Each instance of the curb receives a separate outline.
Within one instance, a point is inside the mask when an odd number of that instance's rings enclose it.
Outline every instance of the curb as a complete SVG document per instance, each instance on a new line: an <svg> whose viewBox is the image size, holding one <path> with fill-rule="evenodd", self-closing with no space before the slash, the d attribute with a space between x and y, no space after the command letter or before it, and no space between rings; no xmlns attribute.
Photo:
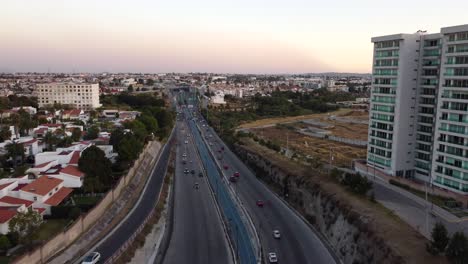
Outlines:
<svg viewBox="0 0 468 264"><path fill-rule="evenodd" d="M213 154L211 150L212 150L206 142L206 140L203 136L202 131L197 123L196 126L200 133L202 140L209 151L208 152L211 157L216 165L219 173L220 173L229 193L235 203L243 213L247 217L245 217L249 225L253 232L254 237L255 236L258 247L257 251L258 257L257 263L262 263L263 257L263 248L259 236L252 219L246 208L243 205L239 198L232 189L232 187L227 180L221 167L219 163L216 158Z"/></svg>
<svg viewBox="0 0 468 264"><path fill-rule="evenodd" d="M218 202L214 193L213 187L210 182L207 178L207 174L206 169L201 160L200 154L197 148L195 152L197 157L197 158L202 166L201 166L203 170L205 173L204 179L208 184L210 191L211 197L216 206L215 207L222 224L225 237L228 243L231 252L231 256L234 264L238 263L236 258L235 257L235 251L230 237L228 232L227 231L227 227L225 219L222 214L219 203ZM193 145L194 144L193 139L193 138L189 138ZM193 135L191 132L192 136L193 137Z"/></svg>
<svg viewBox="0 0 468 264"><path fill-rule="evenodd" d="M119 227L129 218L136 208L139 203L141 202L143 195L146 191L152 175L153 175L158 163L168 144L170 144L169 139L160 150L156 158L150 173L150 175L146 180L145 185L138 199L129 212L128 212L126 217L122 219L118 225L117 225L108 233L98 241L94 245L94 246L89 249L86 253L81 255L73 259L72 263L79 263L79 260L84 256L88 254L93 251L99 246L108 238L113 234L114 234ZM169 138L171 138L173 133L174 129L173 129ZM160 195L160 193L159 193L157 201L159 201ZM166 168L165 172L166 170L167 172L167 166Z"/></svg>

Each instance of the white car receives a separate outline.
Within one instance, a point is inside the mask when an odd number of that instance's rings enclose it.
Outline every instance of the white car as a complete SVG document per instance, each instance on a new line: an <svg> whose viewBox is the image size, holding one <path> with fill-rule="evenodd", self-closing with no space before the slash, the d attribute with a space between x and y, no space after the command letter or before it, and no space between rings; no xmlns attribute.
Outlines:
<svg viewBox="0 0 468 264"><path fill-rule="evenodd" d="M93 252L89 254L83 259L82 264L93 264L97 263L100 259L101 256L100 253L96 252Z"/></svg>
<svg viewBox="0 0 468 264"><path fill-rule="evenodd" d="M188 141L186 139L184 143L187 144L188 144Z"/></svg>
<svg viewBox="0 0 468 264"><path fill-rule="evenodd" d="M280 234L279 230L274 230L273 233L273 237L277 239L280 239L281 238L281 234Z"/></svg>
<svg viewBox="0 0 468 264"><path fill-rule="evenodd" d="M271 253L268 254L269 262L272 263L277 263L278 261L276 253L271 252Z"/></svg>
<svg viewBox="0 0 468 264"><path fill-rule="evenodd" d="M183 153L182 157L187 157L187 154L185 153Z"/></svg>

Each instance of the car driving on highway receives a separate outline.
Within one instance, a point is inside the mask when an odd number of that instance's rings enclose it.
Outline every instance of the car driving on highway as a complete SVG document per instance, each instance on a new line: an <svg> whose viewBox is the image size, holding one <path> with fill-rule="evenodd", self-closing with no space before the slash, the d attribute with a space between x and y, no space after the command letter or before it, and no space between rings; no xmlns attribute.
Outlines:
<svg viewBox="0 0 468 264"><path fill-rule="evenodd" d="M184 174L188 174L189 172L188 168L185 168L184 170Z"/></svg>
<svg viewBox="0 0 468 264"><path fill-rule="evenodd" d="M233 176L238 178L239 176L240 178L240 173L238 172L234 172Z"/></svg>
<svg viewBox="0 0 468 264"><path fill-rule="evenodd" d="M279 230L274 230L273 233L273 237L277 239L280 239L281 238L281 234L280 234Z"/></svg>
<svg viewBox="0 0 468 264"><path fill-rule="evenodd" d="M101 256L100 253L96 252L93 252L89 254L83 259L82 264L94 264L98 262Z"/></svg>
<svg viewBox="0 0 468 264"><path fill-rule="evenodd" d="M272 252L271 251L268 255L269 262L272 263L277 263L278 261L276 253Z"/></svg>
<svg viewBox="0 0 468 264"><path fill-rule="evenodd" d="M258 207L263 207L264 205L264 201L262 200L258 200L257 199L256 204Z"/></svg>
<svg viewBox="0 0 468 264"><path fill-rule="evenodd" d="M229 179L229 181L235 183L237 180L237 178L233 176L232 175Z"/></svg>

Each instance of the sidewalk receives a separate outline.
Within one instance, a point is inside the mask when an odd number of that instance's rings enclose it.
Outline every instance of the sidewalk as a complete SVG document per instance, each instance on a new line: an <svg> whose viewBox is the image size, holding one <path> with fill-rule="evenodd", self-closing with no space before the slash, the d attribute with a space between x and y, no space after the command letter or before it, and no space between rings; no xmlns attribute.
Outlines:
<svg viewBox="0 0 468 264"><path fill-rule="evenodd" d="M376 200L397 215L404 221L414 228L426 238L430 238L430 233L436 222L442 222L451 234L457 231L464 231L468 236L468 218L460 218L441 208L410 192L389 183L387 177L383 177L377 173L374 175L371 169L367 170L364 168L356 167L358 172L367 177L374 184L373 189ZM343 169L339 169L346 172L354 172L348 169Z"/></svg>
<svg viewBox="0 0 468 264"><path fill-rule="evenodd" d="M162 211L161 216L157 223L153 226L152 230L146 237L144 245L140 248L137 249L134 256L130 262L130 264L142 264L144 263L153 264L155 260L157 254L165 231L166 222L168 211L170 193L172 190L172 185L169 188L169 193L165 202L164 210Z"/></svg>
<svg viewBox="0 0 468 264"><path fill-rule="evenodd" d="M88 230L84 233L71 245L48 262L50 264L60 264L72 262L77 257L83 254L98 240L109 231L110 225L116 219L125 216L125 209L132 206L128 203L133 199L136 190L143 180L144 184L145 173L151 172L157 155L151 161L151 155L146 155L136 173L134 177L130 181L130 182L120 195L118 200L111 205L97 222ZM160 143L156 148L159 153L161 146Z"/></svg>
<svg viewBox="0 0 468 264"><path fill-rule="evenodd" d="M364 171L373 175L379 176L381 178L387 180L387 181L391 179L396 180L409 186L413 188L421 191L425 191L425 187L423 182L417 182L413 180L407 179L400 177L394 177L386 174L382 172L377 169L376 168L374 173L374 167L365 165L365 162L356 161L354 164L356 168L360 170L360 171ZM442 197L452 198L463 203L465 207L468 206L468 195L464 195L446 190L433 185L431 192L435 195L444 196Z"/></svg>

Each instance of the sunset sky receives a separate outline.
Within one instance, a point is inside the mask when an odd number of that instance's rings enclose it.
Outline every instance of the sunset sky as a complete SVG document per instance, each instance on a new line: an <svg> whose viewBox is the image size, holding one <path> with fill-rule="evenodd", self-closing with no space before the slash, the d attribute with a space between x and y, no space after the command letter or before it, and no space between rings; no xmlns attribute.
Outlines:
<svg viewBox="0 0 468 264"><path fill-rule="evenodd" d="M235 0L231 1L215 0L152 0L112 0L73 1L61 0L16 0L2 2L0 12L0 72L20 72L25 71L54 72L184 72L255 73L295 73L332 71L368 73L371 69L372 49L370 38L374 36L397 33L413 33L419 29L437 32L443 27L468 23L468 1L396 0L388 2L364 0L343 1L333 0L322 1L308 0Z"/></svg>

